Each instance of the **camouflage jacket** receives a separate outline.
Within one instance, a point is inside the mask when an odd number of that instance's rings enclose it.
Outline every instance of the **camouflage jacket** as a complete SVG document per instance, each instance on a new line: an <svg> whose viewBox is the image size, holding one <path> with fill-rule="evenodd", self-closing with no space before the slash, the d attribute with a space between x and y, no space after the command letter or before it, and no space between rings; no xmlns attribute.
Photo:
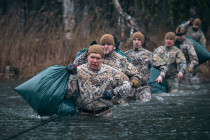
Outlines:
<svg viewBox="0 0 210 140"><path fill-rule="evenodd" d="M158 55L154 54L151 52L141 47L137 50L133 49L130 50L125 52L126 55L130 57L132 62L131 62L144 76L146 81L148 81L150 77L150 71L151 67L152 67L156 68L160 70L160 74L164 79L167 69L166 64Z"/></svg>
<svg viewBox="0 0 210 140"><path fill-rule="evenodd" d="M196 53L194 47L193 43L188 39L185 38L182 42L179 42L179 47L177 48L181 49L181 50L183 53L186 59L186 64L187 62L188 66L194 68L198 63L198 58Z"/></svg>
<svg viewBox="0 0 210 140"><path fill-rule="evenodd" d="M181 50L174 46L171 47L161 46L157 48L154 53L158 55L162 59L166 62L167 66L166 78L173 77L171 78L176 77L177 77L177 73L180 72L184 73L186 70L186 60L184 55Z"/></svg>
<svg viewBox="0 0 210 140"><path fill-rule="evenodd" d="M187 23L180 25L183 26L186 30L186 36L188 36L192 38L204 47L206 48L206 39L203 33L200 29L197 31L193 30L193 26L191 26Z"/></svg>
<svg viewBox="0 0 210 140"><path fill-rule="evenodd" d="M115 52L113 52L110 54L111 55L105 56L104 61L103 63L112 67L121 71L126 74L129 78L131 81L133 78L137 80L141 83L144 83L145 81L143 74L138 72L138 71L134 65L129 62L128 62L127 58ZM87 63L87 52L84 53L74 60L74 64L79 65L86 63Z"/></svg>
<svg viewBox="0 0 210 140"><path fill-rule="evenodd" d="M131 89L130 83L128 78L125 74L120 71L113 68L107 65L102 64L99 71L93 71L89 69L88 63L87 63L77 67L77 75L70 75L69 80L68 86L68 90L67 94L71 95L70 96L70 98L73 94L77 94L77 98L76 103L79 108L82 108L87 110L96 111L101 109L104 107L111 107L112 105L111 101L110 100L102 99L100 98L102 95L105 91L113 89L114 91L115 96L124 97L126 97L129 93ZM101 99L96 101L99 98Z"/></svg>

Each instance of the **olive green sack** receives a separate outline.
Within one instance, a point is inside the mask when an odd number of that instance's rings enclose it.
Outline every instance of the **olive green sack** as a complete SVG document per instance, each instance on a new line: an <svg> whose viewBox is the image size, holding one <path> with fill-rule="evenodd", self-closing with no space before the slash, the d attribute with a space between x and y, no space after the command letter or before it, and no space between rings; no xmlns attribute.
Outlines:
<svg viewBox="0 0 210 140"><path fill-rule="evenodd" d="M75 97L73 97L69 100L66 100L64 97L67 91L68 82L69 78L68 68L64 66L55 65L47 68L22 84L16 87L14 90L23 97L23 98L33 109L37 113L42 116L50 116L55 114L60 115L65 113L70 112L74 114L76 110L75 103Z"/></svg>

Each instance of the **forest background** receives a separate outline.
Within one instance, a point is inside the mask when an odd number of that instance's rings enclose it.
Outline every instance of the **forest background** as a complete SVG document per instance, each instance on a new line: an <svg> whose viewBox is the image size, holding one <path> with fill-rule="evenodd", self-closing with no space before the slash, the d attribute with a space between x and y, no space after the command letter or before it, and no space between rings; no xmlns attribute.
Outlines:
<svg viewBox="0 0 210 140"><path fill-rule="evenodd" d="M78 51L88 46L94 40L98 42L103 34L108 33L120 40L120 49L124 51L131 49L132 47L131 35L136 31L140 31L144 33L146 39L144 47L149 50L152 51L159 46L164 44L164 37L166 32L170 31L174 32L178 25L191 18L200 18L202 22L202 29L207 40L207 49L210 50L210 31L209 27L210 23L210 0L118 0L35 0L0 0L0 79L6 79L6 66L13 66L17 68L19 72L18 77L19 80L27 79L32 77L46 68L53 65L68 65L68 63L73 62ZM198 74L203 80L210 80L210 62L199 65Z"/></svg>

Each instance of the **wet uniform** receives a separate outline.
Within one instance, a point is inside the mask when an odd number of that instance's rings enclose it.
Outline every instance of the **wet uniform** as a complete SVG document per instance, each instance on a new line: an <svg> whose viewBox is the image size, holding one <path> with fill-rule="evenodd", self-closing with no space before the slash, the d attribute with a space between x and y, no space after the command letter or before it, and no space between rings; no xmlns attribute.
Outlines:
<svg viewBox="0 0 210 140"><path fill-rule="evenodd" d="M204 47L206 48L206 39L202 31L199 29L196 31L193 29L193 26L191 26L187 23L180 25L183 26L186 30L186 36L188 36L192 38Z"/></svg>
<svg viewBox="0 0 210 140"><path fill-rule="evenodd" d="M167 84L168 85L167 88L169 93L174 93L178 92L178 80L177 76L178 72L182 72L184 75L184 73L186 70L186 60L184 55L181 50L174 46L171 47L161 46L157 48L154 53L158 55L162 59L166 62L167 66L166 78Z"/></svg>
<svg viewBox="0 0 210 140"><path fill-rule="evenodd" d="M166 64L160 57L145 49L141 47L137 49L132 49L128 51L125 52L125 54L131 58L131 63L144 75L145 81L148 81L150 77L150 72L151 66L160 70L160 74L164 79L167 69ZM145 86L140 86L137 88L132 88L131 92L128 97L128 98L135 99L142 101L150 101L151 99L151 93L149 85L143 85Z"/></svg>
<svg viewBox="0 0 210 140"><path fill-rule="evenodd" d="M113 52L107 56L105 54L105 57L103 63L104 64L108 65L114 68L119 70L128 76L130 80L135 79L139 81L139 83L143 83L145 82L144 77L141 72L140 74L134 65L129 62L128 62L127 58L115 52ZM87 52L85 52L77 58L75 59L74 64L79 65L80 65L87 62ZM124 102L124 100L120 100L117 97L113 99L113 103L116 104L123 104Z"/></svg>
<svg viewBox="0 0 210 140"><path fill-rule="evenodd" d="M77 97L76 104L80 113L85 113L90 114L96 116L104 116L108 117L112 115L110 108L113 104L110 100L102 99L100 98L105 91L113 89L114 91L114 95L117 97L126 97L130 90L131 89L129 80L127 76L123 73L122 72L107 65L101 64L100 70L98 71L94 71L89 68L88 63L87 63L77 67L77 75L70 75L70 77L68 85L68 95L70 98L73 94L77 94Z"/></svg>

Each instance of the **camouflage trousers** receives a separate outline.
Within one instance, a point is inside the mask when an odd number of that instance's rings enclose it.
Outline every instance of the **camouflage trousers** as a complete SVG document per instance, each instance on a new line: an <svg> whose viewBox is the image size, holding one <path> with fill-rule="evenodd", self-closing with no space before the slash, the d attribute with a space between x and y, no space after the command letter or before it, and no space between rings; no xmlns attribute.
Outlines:
<svg viewBox="0 0 210 140"><path fill-rule="evenodd" d="M168 94L169 93L177 93L178 91L179 81L178 83L178 78L168 78L170 79L166 79L167 85Z"/></svg>
<svg viewBox="0 0 210 140"><path fill-rule="evenodd" d="M147 102L151 100L151 94L150 87L148 86L141 86L143 87L133 88L132 88L130 93L128 94L127 98L132 100L136 100L144 102Z"/></svg>

